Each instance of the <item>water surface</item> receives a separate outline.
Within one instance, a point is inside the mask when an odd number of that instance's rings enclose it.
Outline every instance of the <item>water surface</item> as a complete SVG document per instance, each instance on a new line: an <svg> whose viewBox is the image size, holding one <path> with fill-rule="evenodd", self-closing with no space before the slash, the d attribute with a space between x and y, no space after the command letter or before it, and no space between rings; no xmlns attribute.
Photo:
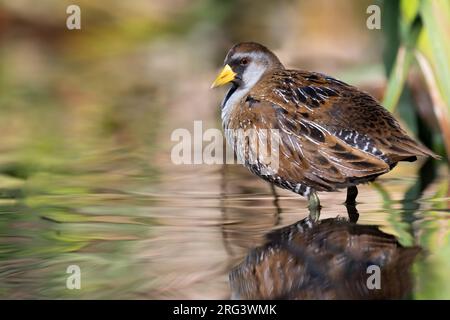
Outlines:
<svg viewBox="0 0 450 320"><path fill-rule="evenodd" d="M209 166L203 165L183 167L167 164L155 168L147 166L138 154L134 157L119 150L96 150L96 154L61 162L56 157L37 161L19 162L15 150L4 149L2 153L0 184L1 195L0 210L0 293L3 298L97 298L105 299L124 298L164 299L169 298L206 299L231 297L229 274L232 268L240 264L253 249L265 245L268 232L291 225L308 216L307 203L301 197L278 189L274 192L267 184L250 175L246 170L237 166ZM412 268L413 288L409 298L449 298L449 289L446 275L449 265L448 211L448 175L444 167L431 168L428 163L422 174L432 174L436 169L436 176L430 181L418 174L420 165L406 164L399 167L396 175L386 175L375 185L361 186L358 207L359 216L358 225L377 225L385 233L395 236L400 245L406 247L419 246L424 250L418 255ZM320 218L347 218L347 209L342 203L346 193L320 193L323 207ZM82 275L82 290L70 290L66 288L66 270L69 265L79 265ZM370 244L363 250L370 250Z"/></svg>

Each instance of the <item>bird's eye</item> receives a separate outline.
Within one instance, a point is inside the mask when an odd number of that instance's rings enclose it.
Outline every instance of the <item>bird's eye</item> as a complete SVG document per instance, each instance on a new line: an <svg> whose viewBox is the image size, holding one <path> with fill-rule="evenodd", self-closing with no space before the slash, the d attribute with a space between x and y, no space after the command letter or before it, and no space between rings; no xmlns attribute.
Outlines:
<svg viewBox="0 0 450 320"><path fill-rule="evenodd" d="M248 64L249 63L249 59L247 58L242 58L240 61L240 65L244 66Z"/></svg>

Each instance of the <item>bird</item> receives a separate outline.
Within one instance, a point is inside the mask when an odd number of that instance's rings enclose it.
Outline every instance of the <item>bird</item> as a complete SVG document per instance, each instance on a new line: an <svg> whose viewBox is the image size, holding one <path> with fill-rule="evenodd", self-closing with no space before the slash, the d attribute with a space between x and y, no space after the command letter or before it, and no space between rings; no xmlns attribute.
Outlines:
<svg viewBox="0 0 450 320"><path fill-rule="evenodd" d="M227 142L232 146L239 161L253 173L268 182L307 198L309 210L320 210L321 206L317 192L332 192L347 188L346 205L356 205L359 184L371 182L381 175L390 171L401 161L415 162L418 156L441 158L425 146L411 138L391 113L387 110L372 96L347 83L322 73L285 68L277 56L264 45L254 42L241 42L233 46L226 55L223 68L211 86L213 88L229 84L231 85L221 104L221 119ZM270 133L278 139L262 144L277 155L276 168L259 152L252 148L251 143L268 140ZM237 139L250 130L255 137Z"/></svg>

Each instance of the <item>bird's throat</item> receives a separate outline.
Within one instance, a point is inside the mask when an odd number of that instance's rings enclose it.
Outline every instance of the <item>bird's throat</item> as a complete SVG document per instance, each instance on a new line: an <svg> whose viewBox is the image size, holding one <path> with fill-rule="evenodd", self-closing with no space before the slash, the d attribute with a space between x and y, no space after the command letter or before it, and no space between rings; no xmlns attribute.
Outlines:
<svg viewBox="0 0 450 320"><path fill-rule="evenodd" d="M223 125L225 129L229 127L230 120L232 119L232 115L238 105L239 106L241 100L247 95L250 90L248 87L236 86L233 84L226 96L222 104L221 116Z"/></svg>

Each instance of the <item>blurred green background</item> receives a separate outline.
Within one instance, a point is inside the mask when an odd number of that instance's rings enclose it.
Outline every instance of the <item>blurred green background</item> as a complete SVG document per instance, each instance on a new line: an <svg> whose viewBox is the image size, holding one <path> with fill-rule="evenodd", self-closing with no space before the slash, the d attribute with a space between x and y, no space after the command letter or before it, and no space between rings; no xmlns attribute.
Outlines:
<svg viewBox="0 0 450 320"><path fill-rule="evenodd" d="M403 245L421 245L426 253L414 265L415 288L411 298L450 298L449 193L448 155L450 150L449 1L364 1L288 0L280 1L216 0L86 1L0 1L0 298L229 298L228 272L251 248L262 243L264 234L274 228L272 194L269 187L240 168L234 167L224 176L221 166L194 165L176 166L170 162L171 132L177 128L193 129L193 120L203 120L203 128L220 128L219 104L225 92L208 90L229 48L238 41L259 41L272 49L288 67L327 73L370 92L394 112L411 134L443 156L443 161L408 163L400 166L373 185L361 188L360 223L381 225L385 231L395 234ZM281 190L282 225L295 222L307 214L305 200ZM344 195L323 194L323 217L342 215ZM69 264L78 264L82 271L82 290L68 290L65 285ZM381 7L382 30L368 30L366 8L374 3ZM72 3L81 7L81 30L68 30L66 9Z"/></svg>

